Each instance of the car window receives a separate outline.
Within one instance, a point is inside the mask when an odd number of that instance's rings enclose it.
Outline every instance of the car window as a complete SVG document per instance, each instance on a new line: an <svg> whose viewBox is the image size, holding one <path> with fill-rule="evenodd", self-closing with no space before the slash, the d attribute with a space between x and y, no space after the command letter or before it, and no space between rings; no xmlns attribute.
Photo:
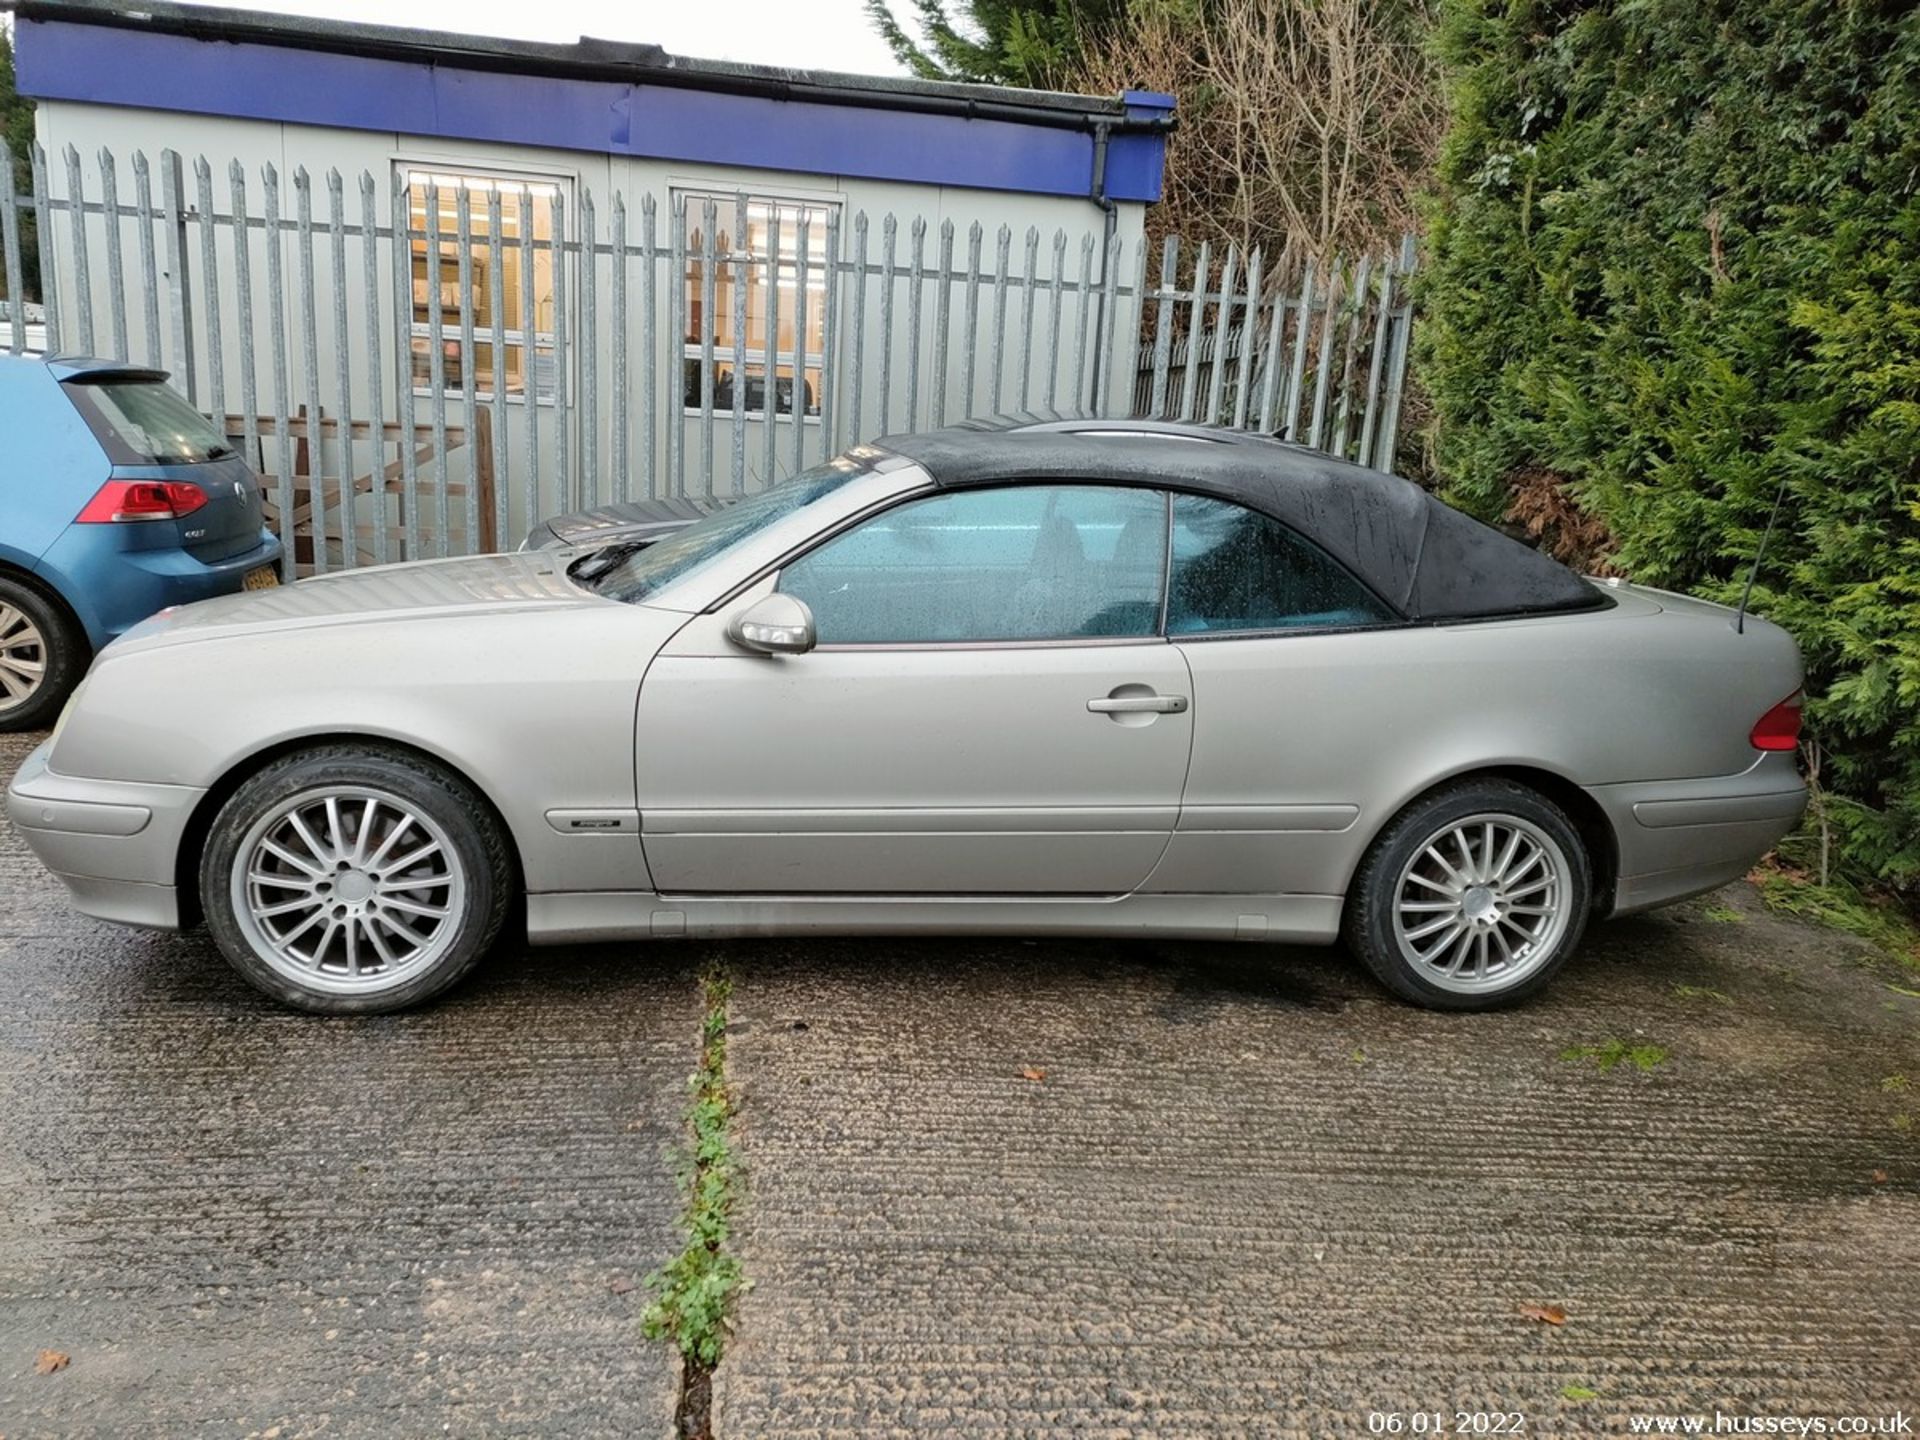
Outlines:
<svg viewBox="0 0 1920 1440"><path fill-rule="evenodd" d="M1173 501L1172 575L1169 590L1167 627L1169 635L1378 624L1393 618L1375 597L1324 552L1277 520L1227 501L1178 494Z"/></svg>
<svg viewBox="0 0 1920 1440"><path fill-rule="evenodd" d="M812 608L820 644L999 642L1147 637L1157 635L1166 547L1165 495L1148 490L1074 485L1032 485L952 493L905 503L854 528L786 567L778 586Z"/></svg>
<svg viewBox="0 0 1920 1440"><path fill-rule="evenodd" d="M137 465L198 464L220 459L235 453L217 427L162 381L132 379L91 381L84 377L66 382L64 390L79 409L116 464Z"/></svg>
<svg viewBox="0 0 1920 1440"><path fill-rule="evenodd" d="M654 544L622 554L610 563L593 554L575 563L571 573L576 582L622 602L635 602L715 560L727 550L805 506L823 498L872 468L867 459L848 453L723 508Z"/></svg>

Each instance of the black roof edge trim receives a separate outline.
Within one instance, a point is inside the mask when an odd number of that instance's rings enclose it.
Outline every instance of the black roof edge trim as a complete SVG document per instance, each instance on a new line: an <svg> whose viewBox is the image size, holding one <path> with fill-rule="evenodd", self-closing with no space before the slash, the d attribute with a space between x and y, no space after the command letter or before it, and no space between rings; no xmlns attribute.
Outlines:
<svg viewBox="0 0 1920 1440"><path fill-rule="evenodd" d="M774 99L935 114L1111 134L1168 132L1177 124L1174 115L1130 116L1120 98L783 68L674 56L657 45L583 37L573 44L509 39L149 0L134 9L109 0L0 0L0 9L26 18L175 35L205 41L258 44L500 72L629 82Z"/></svg>

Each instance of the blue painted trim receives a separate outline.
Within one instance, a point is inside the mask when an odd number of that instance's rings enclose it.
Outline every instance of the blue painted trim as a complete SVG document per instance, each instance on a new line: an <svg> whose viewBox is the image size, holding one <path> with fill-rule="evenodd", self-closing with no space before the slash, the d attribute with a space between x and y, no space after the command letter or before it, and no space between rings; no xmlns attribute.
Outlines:
<svg viewBox="0 0 1920 1440"><path fill-rule="evenodd" d="M14 36L18 88L31 97L236 118L491 142L699 163L1063 196L1086 196L1091 188L1094 144L1091 133L1016 122L554 76L522 75L22 18ZM1160 198L1165 139L1158 133L1113 135L1108 158L1108 191L1114 200L1150 202ZM1162 113L1172 102L1149 92L1129 92L1129 113Z"/></svg>

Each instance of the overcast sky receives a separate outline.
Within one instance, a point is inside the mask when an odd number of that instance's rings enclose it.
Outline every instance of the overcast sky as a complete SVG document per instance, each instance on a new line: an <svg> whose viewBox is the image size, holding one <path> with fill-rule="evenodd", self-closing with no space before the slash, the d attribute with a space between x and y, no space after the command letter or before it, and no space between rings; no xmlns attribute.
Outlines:
<svg viewBox="0 0 1920 1440"><path fill-rule="evenodd" d="M207 3L320 17L431 28L467 33L566 42L587 36L633 42L652 42L683 56L876 74L903 73L863 12L861 0L644 0L638 4L599 0L416 0L400 7L387 0L203 0Z"/></svg>

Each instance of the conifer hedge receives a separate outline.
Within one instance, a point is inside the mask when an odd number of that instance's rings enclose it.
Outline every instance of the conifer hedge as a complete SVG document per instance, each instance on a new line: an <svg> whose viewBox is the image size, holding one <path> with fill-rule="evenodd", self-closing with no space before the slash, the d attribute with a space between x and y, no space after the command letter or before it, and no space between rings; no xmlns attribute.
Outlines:
<svg viewBox="0 0 1920 1440"><path fill-rule="evenodd" d="M1920 898L1920 8L1849 0L1443 0L1439 42L1453 112L1429 227L1420 363L1437 410L1435 456L1450 499L1490 519L1526 512L1609 538L1612 566L1640 581L1734 601L1779 489L1786 494L1752 607L1795 633L1808 657L1808 713L1845 858L1854 871Z"/></svg>

